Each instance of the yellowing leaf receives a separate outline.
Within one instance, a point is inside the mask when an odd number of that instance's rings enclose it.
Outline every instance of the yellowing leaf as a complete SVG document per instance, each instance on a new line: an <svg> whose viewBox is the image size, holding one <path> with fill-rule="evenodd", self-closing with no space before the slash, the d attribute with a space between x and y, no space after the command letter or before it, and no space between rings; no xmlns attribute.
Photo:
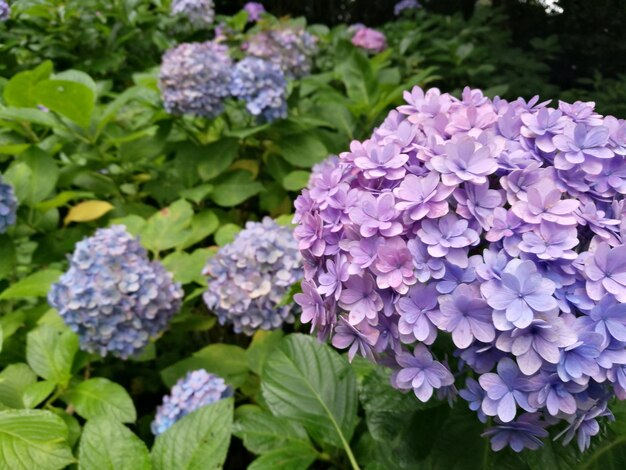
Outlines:
<svg viewBox="0 0 626 470"><path fill-rule="evenodd" d="M84 222L96 220L101 217L114 208L111 204L105 201L92 200L83 202L82 202L70 209L64 221L65 225L67 225L72 222Z"/></svg>

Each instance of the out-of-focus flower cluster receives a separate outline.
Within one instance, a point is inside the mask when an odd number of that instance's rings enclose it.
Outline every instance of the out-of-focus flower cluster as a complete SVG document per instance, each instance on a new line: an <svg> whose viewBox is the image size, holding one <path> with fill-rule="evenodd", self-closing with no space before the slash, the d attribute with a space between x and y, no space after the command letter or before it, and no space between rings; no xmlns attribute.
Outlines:
<svg viewBox="0 0 626 470"><path fill-rule="evenodd" d="M401 15L404 11L415 10L423 7L417 0L402 0L395 4L394 9L394 14L397 16Z"/></svg>
<svg viewBox="0 0 626 470"><path fill-rule="evenodd" d="M157 435L162 434L181 418L202 407L232 396L234 391L230 388L221 377L209 373L202 368L188 373L173 386L169 395L164 396L163 404L159 406L154 420L151 424L152 434Z"/></svg>
<svg viewBox="0 0 626 470"><path fill-rule="evenodd" d="M262 222L248 222L245 229L238 234L233 242L221 248L215 256L210 259L202 274L209 276L208 289L203 296L205 303L218 317L220 324L232 324L235 332L250 335L259 330L270 330L280 328L284 322L293 322L294 304L280 305L291 286L302 279L302 260L291 228L278 225L274 220L266 217Z"/></svg>
<svg viewBox="0 0 626 470"><path fill-rule="evenodd" d="M4 183L0 175L0 234L5 233L9 226L16 224L16 214L18 203L14 193L14 189L10 184Z"/></svg>
<svg viewBox="0 0 626 470"><path fill-rule="evenodd" d="M392 384L402 390L412 390L421 401L429 400L436 389L439 397L454 398L458 389L482 421L492 416L496 424L486 432L495 448L537 448L552 426L562 426L565 443L575 438L582 450L599 430L598 417L611 415L606 405L611 397L626 399L626 216L623 197L626 192L626 121L594 113L594 103L559 103L554 107L537 99L490 100L478 90L465 89L460 100L435 88L425 91L417 87L405 94L406 104L394 110L366 142L353 142L348 152L319 166L296 203L295 233L305 261L303 292L294 298L303 307L302 321L311 325L321 339L331 337L335 347L348 348L350 359L357 353L395 367ZM435 358L429 346L448 332L456 349L452 356Z"/></svg>
<svg viewBox="0 0 626 470"><path fill-rule="evenodd" d="M119 225L97 230L94 236L85 239L76 244L75 250L70 259L70 267L52 287L48 295L50 305L56 308L67 325L79 336L81 349L104 356L110 354L125 359L140 352L153 339L165 331L171 317L180 309L183 293L180 285L174 283L171 276L159 262L150 262L145 251L137 239L128 234L124 226Z"/></svg>
<svg viewBox="0 0 626 470"><path fill-rule="evenodd" d="M249 2L244 5L243 9L248 13L248 20L251 22L255 22L260 19L262 14L266 12L265 8L261 3L255 2Z"/></svg>
<svg viewBox="0 0 626 470"><path fill-rule="evenodd" d="M183 16L197 29L205 28L213 23L215 18L214 4L213 0L173 0L171 6L171 14Z"/></svg>
<svg viewBox="0 0 626 470"><path fill-rule="evenodd" d="M354 34L352 38L352 44L369 52L376 53L384 51L387 47L386 38L382 32L358 24L353 26Z"/></svg>
<svg viewBox="0 0 626 470"><path fill-rule="evenodd" d="M266 60L254 57L246 57L235 65L230 86L230 91L233 97L244 100L246 104L246 109L254 116L258 116L263 120L268 122L287 117L286 90L286 82L283 72L277 64Z"/></svg>
<svg viewBox="0 0 626 470"><path fill-rule="evenodd" d="M312 58L317 50L317 38L301 28L289 27L284 27L260 32L252 36L242 47L248 55L265 59L277 64L288 78L299 78L309 74L312 66Z"/></svg>
<svg viewBox="0 0 626 470"><path fill-rule="evenodd" d="M0 0L0 21L5 21L9 19L11 11L10 6L6 1L2 0Z"/></svg>
<svg viewBox="0 0 626 470"><path fill-rule="evenodd" d="M159 78L159 85L165 108L170 114L188 114L212 118L222 113L223 109L223 101L229 94L232 64L227 47L215 42L208 41L200 43L183 43L167 51L163 56Z"/></svg>

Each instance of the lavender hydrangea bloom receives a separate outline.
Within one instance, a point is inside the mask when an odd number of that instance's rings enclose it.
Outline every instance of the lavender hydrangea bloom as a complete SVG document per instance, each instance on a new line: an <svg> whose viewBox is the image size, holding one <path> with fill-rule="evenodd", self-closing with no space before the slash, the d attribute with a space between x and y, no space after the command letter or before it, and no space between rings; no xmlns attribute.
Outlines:
<svg viewBox="0 0 626 470"><path fill-rule="evenodd" d="M0 234L5 233L9 226L16 224L16 215L18 204L13 188L10 184L4 183L0 175Z"/></svg>
<svg viewBox="0 0 626 470"><path fill-rule="evenodd" d="M263 4L256 2L247 2L243 8L248 14L248 21L252 22L256 22L260 19L262 14L266 12L265 8L264 8Z"/></svg>
<svg viewBox="0 0 626 470"><path fill-rule="evenodd" d="M136 239L127 233L124 226L113 226L97 230L94 236L77 243L73 254L70 259L70 267L52 287L48 295L48 301L52 307L56 308L67 325L79 336L81 349L104 356L110 354L125 359L140 352L149 342L159 336L166 328L172 316L180 309L183 292L180 286L172 282L172 277L159 262L150 262L145 251Z"/></svg>
<svg viewBox="0 0 626 470"><path fill-rule="evenodd" d="M378 53L384 51L387 47L386 39L383 33L373 29L365 27L358 28L352 38L352 44L369 52Z"/></svg>
<svg viewBox="0 0 626 470"><path fill-rule="evenodd" d="M289 288L303 277L302 260L291 229L279 225L267 216L262 222L248 222L245 229L238 234L233 242L221 248L216 255L209 260L202 274L209 276L208 289L203 296L205 303L218 317L220 324L232 324L235 332L251 335L258 330L268 330L280 328L284 322L293 320L294 305L279 305Z"/></svg>
<svg viewBox="0 0 626 470"><path fill-rule="evenodd" d="M412 390L418 399L424 402L428 401L432 396L434 389L438 389L444 386L452 385L454 378L448 369L441 363L434 360L432 355L424 345L418 344L415 348L412 354L404 352L395 357L401 369L393 374L392 381L398 388L406 390Z"/></svg>
<svg viewBox="0 0 626 470"><path fill-rule="evenodd" d="M203 369L199 369L188 373L173 386L169 394L163 398L163 403L157 409L155 418L151 425L152 433L157 436L167 431L172 425L185 416L200 408L214 403L222 399L233 396L233 390L221 377L211 374Z"/></svg>
<svg viewBox="0 0 626 470"><path fill-rule="evenodd" d="M417 87L404 93L406 104L393 110L367 141L350 143L350 149L315 169L308 187L296 202L296 237L305 259L307 280L301 300L306 312L302 318L322 339L341 329L337 340L370 359L394 368L392 385L403 390L414 389L424 399L432 394L420 365L413 367L411 351L424 360L431 347L439 352L449 334L455 349L445 358L457 372L456 383L439 387L437 398L450 398L458 387L480 417L495 416L496 426L488 431L494 448L537 448L550 429L573 421L595 401L626 397L626 323L621 320L626 289L626 244L626 171L626 121L594 113L593 103L562 103L554 110L548 101L488 99L480 90L464 89L459 99L437 89L423 90ZM531 413L513 422L518 406ZM592 419L582 438L585 444L593 433ZM480 385L472 382L469 375L479 375ZM334 265L340 258L342 270Z"/></svg>
<svg viewBox="0 0 626 470"><path fill-rule="evenodd" d="M163 57L159 77L159 86L165 108L171 114L188 114L212 118L222 113L223 109L223 101L230 93L229 87L231 79L231 60L226 46L211 41L202 43L184 43L166 52Z"/></svg>
<svg viewBox="0 0 626 470"><path fill-rule="evenodd" d="M272 62L254 57L247 57L236 64L232 72L232 78L230 84L230 92L233 96L246 102L246 108L252 115L260 117L264 122L270 122L287 116L286 91L286 81L283 73L279 66Z"/></svg>
<svg viewBox="0 0 626 470"><path fill-rule="evenodd" d="M362 356L374 360L372 349L376 346L380 333L377 329L364 322L359 325L360 330L356 327L350 324L343 316L339 321L334 330L332 341L333 346L342 349L350 348L348 352L349 361L352 361L358 350Z"/></svg>
<svg viewBox="0 0 626 470"><path fill-rule="evenodd" d="M175 15L181 15L188 19L193 26L199 29L201 28L205 28L213 23L215 17L214 4L213 0L173 0L171 6L171 12Z"/></svg>
<svg viewBox="0 0 626 470"><path fill-rule="evenodd" d="M11 9L10 11L10 6L6 1L2 0L0 0L0 21L7 21L10 17Z"/></svg>
<svg viewBox="0 0 626 470"><path fill-rule="evenodd" d="M416 0L402 0L395 4L394 9L394 13L397 17L405 11L418 9L422 7L420 3Z"/></svg>

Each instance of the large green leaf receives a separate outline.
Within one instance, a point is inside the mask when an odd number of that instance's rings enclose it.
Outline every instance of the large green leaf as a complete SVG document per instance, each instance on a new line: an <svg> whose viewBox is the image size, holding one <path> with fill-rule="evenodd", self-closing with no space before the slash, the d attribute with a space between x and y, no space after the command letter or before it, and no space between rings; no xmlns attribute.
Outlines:
<svg viewBox="0 0 626 470"><path fill-rule="evenodd" d="M95 96L92 90L84 84L68 80L49 79L40 82L36 85L35 96L36 100L51 110L58 113L83 127L88 127L95 104Z"/></svg>
<svg viewBox="0 0 626 470"><path fill-rule="evenodd" d="M26 353L27 361L30 366L40 377L65 386L69 381L71 377L71 371L74 357L79 347L79 341L77 335L67 328L62 330L51 325L45 324L28 333L27 338Z"/></svg>
<svg viewBox="0 0 626 470"><path fill-rule="evenodd" d="M131 431L125 425L121 424L116 420L103 416L86 422L80 442L79 451L79 470L150 470L152 467L148 450L143 442Z"/></svg>
<svg viewBox="0 0 626 470"><path fill-rule="evenodd" d="M263 186L259 181L254 181L252 173L244 170L239 170L228 173L224 176L209 195L209 198L219 205L225 207L232 207L238 205L263 190Z"/></svg>
<svg viewBox="0 0 626 470"><path fill-rule="evenodd" d="M259 330L254 334L250 345L246 351L249 367L255 374L260 375L266 359L270 352L274 350L280 343L285 333L280 329L278 330L269 331Z"/></svg>
<svg viewBox="0 0 626 470"><path fill-rule="evenodd" d="M323 143L317 135L312 130L293 134L282 137L279 143L282 157L288 162L297 167L309 168L321 161L328 156L328 151Z"/></svg>
<svg viewBox="0 0 626 470"><path fill-rule="evenodd" d="M178 200L168 207L161 210L149 218L141 233L141 243L148 249L154 252L158 252L173 248L184 243L191 233L189 227L192 221L193 214L193 210L190 204L184 200Z"/></svg>
<svg viewBox="0 0 626 470"><path fill-rule="evenodd" d="M54 159L38 147L32 146L27 150L9 168L6 173L6 179L14 186L17 199L22 205L34 206L49 196L54 189L58 179L58 168Z"/></svg>
<svg viewBox="0 0 626 470"><path fill-rule="evenodd" d="M62 273L62 272L52 269L48 269L39 271L38 271L10 286L0 294L0 300L24 298L46 296L52 283L58 280Z"/></svg>
<svg viewBox="0 0 626 470"><path fill-rule="evenodd" d="M203 407L184 417L164 433L158 436L152 450L152 461L154 470L202 470L222 468L229 448L233 418L233 399L227 398Z"/></svg>
<svg viewBox="0 0 626 470"><path fill-rule="evenodd" d="M63 420L49 411L35 410L13 410L9 411L0 411L0 468L9 470L57 470L65 467L75 461L66 440L68 433L67 428Z"/></svg>
<svg viewBox="0 0 626 470"><path fill-rule="evenodd" d="M248 466L248 470L273 470L277 469L284 470L303 470L308 468L315 460L317 456L317 452L309 446L300 444L291 444L289 445L264 454L255 460Z"/></svg>
<svg viewBox="0 0 626 470"><path fill-rule="evenodd" d="M23 396L28 387L35 383L37 379L36 375L27 364L20 363L10 365L0 372L0 410L6 407L18 409L25 407Z"/></svg>
<svg viewBox="0 0 626 470"><path fill-rule="evenodd" d="M17 73L9 81L4 87L3 96L6 103L11 106L20 107L34 107L39 103L35 97L35 92L37 83L48 78L52 72L53 66L52 61L45 61L34 69Z"/></svg>
<svg viewBox="0 0 626 470"><path fill-rule="evenodd" d="M242 439L246 448L251 452L258 454L263 454L279 448L291 445L297 445L309 448L315 454L316 450L312 447L305 429L299 423L283 418L277 417L265 412L250 412L241 417L235 423L233 434Z"/></svg>
<svg viewBox="0 0 626 470"><path fill-rule="evenodd" d="M356 392L356 379L354 373L345 359L327 345L319 343L314 337L298 334L287 336L268 357L263 367L262 376L262 395L273 414L302 423L316 440L345 448L349 451L348 443L352 436L356 422L357 397Z"/></svg>
<svg viewBox="0 0 626 470"><path fill-rule="evenodd" d="M78 414L85 419L92 419L102 417L107 417L113 420L125 423L133 423L136 419L136 411L132 400L127 391L121 386L104 378L93 378L83 382L71 389L65 394L64 399L73 406Z"/></svg>
<svg viewBox="0 0 626 470"><path fill-rule="evenodd" d="M225 172L233 162L238 154L239 146L238 139L232 138L224 138L205 146L195 146L191 144L187 144L180 149L177 154L177 158L181 158L190 163L195 160L195 166L199 175L203 181L209 181Z"/></svg>

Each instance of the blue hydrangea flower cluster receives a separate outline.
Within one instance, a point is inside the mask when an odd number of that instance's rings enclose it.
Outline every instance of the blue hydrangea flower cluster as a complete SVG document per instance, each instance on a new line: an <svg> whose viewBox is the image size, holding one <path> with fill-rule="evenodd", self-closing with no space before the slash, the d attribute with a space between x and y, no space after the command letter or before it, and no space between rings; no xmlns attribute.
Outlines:
<svg viewBox="0 0 626 470"><path fill-rule="evenodd" d="M154 420L151 424L152 433L157 436L163 433L179 420L185 416L202 407L232 396L234 391L230 388L221 377L209 373L202 368L188 373L173 386L170 394L164 397L162 405L159 406Z"/></svg>
<svg viewBox="0 0 626 470"><path fill-rule="evenodd" d="M265 59L277 64L288 78L299 78L309 74L312 66L312 57L317 52L316 37L302 29L286 27L260 32L252 36L242 47L248 55Z"/></svg>
<svg viewBox="0 0 626 470"><path fill-rule="evenodd" d="M0 21L5 21L9 19L11 10L10 11L10 6L6 1L2 0L0 0Z"/></svg>
<svg viewBox="0 0 626 470"><path fill-rule="evenodd" d="M599 431L598 418L611 415L606 405L611 397L626 398L626 121L595 113L593 103L540 102L538 98L510 102L497 98L490 100L478 90L465 89L460 99L434 89L425 91L418 87L405 94L406 103L392 112L367 141L351 143L350 150L316 168L308 186L296 201L295 234L304 258L305 280L295 300L303 307L302 322L309 323L322 339L330 337L337 348L349 348L350 359L357 353L395 367L393 386L412 391L424 402L436 392L441 397L461 396L483 421L493 416L494 426L487 430L494 450L537 448L552 428L565 425L564 443L576 438L582 450ZM440 337L449 334L455 347L454 357L436 358L430 346Z"/></svg>
<svg viewBox="0 0 626 470"><path fill-rule="evenodd" d="M17 200L15 196L13 187L9 184L3 183L1 175L0 178L0 234L5 233L9 227L16 223L16 215L18 204Z"/></svg>
<svg viewBox="0 0 626 470"><path fill-rule="evenodd" d="M394 14L397 16L401 15L403 12L418 9L423 7L417 0L402 0L395 4L394 9Z"/></svg>
<svg viewBox="0 0 626 470"><path fill-rule="evenodd" d="M270 61L254 57L246 57L234 66L230 88L232 96L246 101L246 108L253 116L257 116L263 121L270 122L287 116L286 91L286 81L283 73L278 65Z"/></svg>
<svg viewBox="0 0 626 470"><path fill-rule="evenodd" d="M110 354L125 359L140 352L152 340L164 331L172 317L181 307L183 292L179 284L174 283L171 276L160 263L148 261L147 254L138 241L127 232L124 226L119 225L97 230L94 236L87 238L76 244L75 250L70 259L70 267L52 287L48 295L48 301L59 313L67 325L79 336L81 349L104 356Z"/></svg>
<svg viewBox="0 0 626 470"><path fill-rule="evenodd" d="M209 276L208 288L203 297L206 304L218 317L220 324L232 324L235 332L251 335L258 330L268 330L280 328L284 322L292 322L295 304L279 305L292 285L298 282L302 277L302 262L293 233L290 228L278 225L274 220L267 217L261 222L248 222L245 229L238 234L233 242L221 248L215 256L210 259L202 274Z"/></svg>
<svg viewBox="0 0 626 470"><path fill-rule="evenodd" d="M159 85L166 110L170 113L180 115L187 114L212 118L222 113L224 108L223 101L229 94L232 63L227 46L209 41L201 43L184 43L167 51L163 56L159 78Z"/></svg>
<svg viewBox="0 0 626 470"><path fill-rule="evenodd" d="M214 22L215 16L214 4L213 0L173 0L171 4L171 11L173 15L178 15L183 16L188 19L191 24L198 29L205 28Z"/></svg>

